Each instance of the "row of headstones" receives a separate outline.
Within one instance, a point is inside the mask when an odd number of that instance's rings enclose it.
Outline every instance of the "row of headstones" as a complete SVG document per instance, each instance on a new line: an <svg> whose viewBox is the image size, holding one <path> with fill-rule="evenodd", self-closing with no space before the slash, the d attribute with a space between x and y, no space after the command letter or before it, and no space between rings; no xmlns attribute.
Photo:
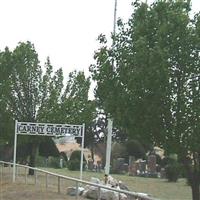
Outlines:
<svg viewBox="0 0 200 200"><path fill-rule="evenodd" d="M124 158L119 158L113 161L112 170L113 173L127 173L131 176L136 176L138 175L143 176L156 177L160 174L163 179L164 177L164 172L161 171L161 175L157 170L156 157L155 155L149 155L147 158L147 160L140 160L136 161L134 156L130 156L129 159L129 163L126 163ZM88 170L92 170L97 172L102 170L102 168L101 163L97 163L97 165L94 165L92 161L90 162L88 162L88 167L87 165Z"/></svg>
<svg viewBox="0 0 200 200"><path fill-rule="evenodd" d="M123 158L119 158L113 162L113 164L112 169L114 173L127 173L131 176L138 176L136 175L142 176L155 177L159 177L164 178L165 176L164 171L162 171L158 173L157 168L156 160L156 156L154 155L149 155L147 159L148 160L140 160L136 161L134 156L130 156L129 159L129 164L125 163L125 159Z"/></svg>
<svg viewBox="0 0 200 200"><path fill-rule="evenodd" d="M129 160L129 172L128 170L129 175L135 176L136 175L147 175L147 174L151 176L156 176L157 174L156 156L154 155L149 155L147 159L148 160L143 160L135 161L135 159L134 157L130 157Z"/></svg>

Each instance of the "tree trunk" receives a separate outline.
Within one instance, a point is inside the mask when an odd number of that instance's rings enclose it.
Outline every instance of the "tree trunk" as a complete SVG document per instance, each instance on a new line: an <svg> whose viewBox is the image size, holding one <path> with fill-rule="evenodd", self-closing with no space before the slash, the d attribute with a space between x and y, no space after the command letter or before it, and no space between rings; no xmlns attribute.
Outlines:
<svg viewBox="0 0 200 200"><path fill-rule="evenodd" d="M38 143L33 143L35 142L31 143L31 147L30 145L31 149L30 158L29 162L29 166L31 167L35 167L35 162L37 150L38 145L36 144ZM29 169L29 175L34 175L34 170L33 169Z"/></svg>
<svg viewBox="0 0 200 200"><path fill-rule="evenodd" d="M91 157L94 163L94 144L91 144Z"/></svg>
<svg viewBox="0 0 200 200"><path fill-rule="evenodd" d="M197 170L193 170L195 171L192 171L190 176L191 178L191 183L192 195L192 199L195 200L200 200L200 185L199 178L199 174Z"/></svg>
<svg viewBox="0 0 200 200"><path fill-rule="evenodd" d="M187 175L188 184L191 186L192 192L192 200L200 200L200 179L199 166L198 162L199 164L199 157L195 156L198 154L193 154L193 163L192 160L190 158L186 158L185 161L185 167Z"/></svg>
<svg viewBox="0 0 200 200"><path fill-rule="evenodd" d="M200 200L200 195L199 184L197 183L198 184L194 184L196 183L192 184L191 189L192 187L192 200Z"/></svg>

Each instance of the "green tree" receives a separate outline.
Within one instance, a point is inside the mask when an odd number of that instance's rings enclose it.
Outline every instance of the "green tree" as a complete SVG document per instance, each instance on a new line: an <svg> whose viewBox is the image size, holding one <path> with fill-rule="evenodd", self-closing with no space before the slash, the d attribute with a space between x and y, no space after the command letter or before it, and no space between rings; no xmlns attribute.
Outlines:
<svg viewBox="0 0 200 200"><path fill-rule="evenodd" d="M14 130L14 119L19 121L28 122L47 122L56 123L79 124L86 123L86 136L86 145L90 144L92 139L91 124L96 115L95 102L88 99L88 95L90 86L90 79L85 77L84 73L75 71L69 74L69 79L65 88L64 89L63 78L64 80L62 69L58 69L54 74L53 68L48 57L45 66L45 71L43 72L38 59L38 56L33 44L29 42L24 43L22 42L12 51L6 50L0 54L0 68L3 70L0 79L0 88L2 92L0 100L1 108L7 108L5 109L0 109L0 114L8 124L8 118L12 122L12 126ZM44 138L38 136L32 137L26 136L28 137L20 137L19 141L24 147L25 143L30 148L29 163L33 168L35 165L35 158L40 142L44 142ZM4 140L8 138L8 132L14 133L14 131L6 130L4 132ZM32 170L28 173L33 174Z"/></svg>
<svg viewBox="0 0 200 200"><path fill-rule="evenodd" d="M135 140L130 140L126 142L126 147L128 154L129 155L133 156L137 159L142 159L140 158L144 159L146 158L146 154L145 149L141 143L139 141Z"/></svg>
<svg viewBox="0 0 200 200"><path fill-rule="evenodd" d="M11 108L14 118L23 121L27 121L36 122L37 112L37 106L40 102L40 98L38 98L40 94L39 86L40 86L42 78L42 70L39 64L38 56L33 45L29 42L25 43L21 43L16 47L12 53L12 64L13 68L11 76L11 83L9 104Z"/></svg>
<svg viewBox="0 0 200 200"><path fill-rule="evenodd" d="M47 137L49 138L47 138L41 142L40 141L39 151L39 155L44 157L47 158L50 156L57 157L59 157L59 153L60 154L54 142L51 138Z"/></svg>
<svg viewBox="0 0 200 200"><path fill-rule="evenodd" d="M40 92L41 90L40 97L41 101L40 102L40 108L38 111L37 119L41 122L61 123L63 122L62 117L60 114L61 99L64 85L63 82L64 77L63 76L63 72L61 68L59 69L54 73L53 72L53 67L50 62L50 58L47 58L47 62L45 64L45 68L46 70L44 76L42 77L42 81L40 87Z"/></svg>
<svg viewBox="0 0 200 200"><path fill-rule="evenodd" d="M105 37L101 36L100 40L102 47L95 55L97 63L89 68L92 74L92 78L97 82L96 95L98 102L104 109L107 113L111 113L116 124L124 129L128 133L130 137L146 143L151 143L163 147L167 153L176 153L186 161L188 156L194 161L189 165L185 164L189 176L191 180L192 194L194 200L200 199L199 191L200 181L200 160L199 141L200 137L198 136L200 115L199 111L200 107L199 100L200 96L199 85L199 45L199 14L190 20L190 13L191 8L190 1L179 1L174 0L164 1L158 0L150 6L138 1L134 2L134 12L126 25L120 19L118 22L118 32L114 38L116 44L110 50L107 45Z"/></svg>
<svg viewBox="0 0 200 200"><path fill-rule="evenodd" d="M81 155L81 151L75 150L77 151L73 151L71 155L70 160L69 160L67 165L68 169L73 171L80 170ZM85 157L83 157L83 167L85 167L86 161Z"/></svg>
<svg viewBox="0 0 200 200"><path fill-rule="evenodd" d="M14 126L13 122L12 115L9 111L9 106L7 103L7 99L9 95L10 78L9 78L12 72L12 66L11 61L12 63L11 54L11 53L8 48L4 48L6 49L2 52L0 52L0 72L1 70L0 77L0 144L11 143L12 143L13 139L12 134L10 133L14 132Z"/></svg>
<svg viewBox="0 0 200 200"><path fill-rule="evenodd" d="M11 52L7 49L3 53L5 54L1 58L2 67L6 68L11 67L12 69L9 75L9 81L7 85L6 89L3 93L5 98L4 99L6 109L6 114L11 116L10 119L15 120L27 122L37 122L41 120L45 120L44 116L48 116L51 107L56 110L58 94L61 90L63 77L61 69L57 71L51 80L51 74L52 68L49 59L47 59L47 67L46 73L42 76L42 69L39 63L37 52L35 50L34 45L29 42L24 43L22 42ZM35 137L31 137L27 136L19 139L19 143L26 143L30 149L29 162L30 166L35 167L35 158L36 154L41 138ZM33 170L30 170L29 173L33 175ZM14 127L13 121L12 122L12 127ZM53 121L53 119L49 119L49 121ZM43 117L41 113L45 114Z"/></svg>
<svg viewBox="0 0 200 200"><path fill-rule="evenodd" d="M40 86L42 78L42 70L39 64L38 56L35 50L34 45L29 42L24 43L20 43L13 51L11 55L12 65L12 72L10 76L11 83L10 86L10 95L8 99L9 110L12 114L14 119L19 121L30 122L37 122L37 110L40 103ZM35 166L35 156L38 145L38 138L34 137L26 137L19 141L22 143L28 143L31 150L30 153L30 166ZM33 170L30 170L29 173L33 175Z"/></svg>
<svg viewBox="0 0 200 200"><path fill-rule="evenodd" d="M81 72L74 71L69 74L69 79L68 79L64 93L61 98L60 113L61 114L59 120L64 122L65 123L77 124L81 124L85 123L85 146L90 146L91 143L93 143L94 137L92 130L92 126L93 122L96 116L96 106L95 101L93 101L89 100L88 96L90 87L90 79L85 77L84 73L82 72Z"/></svg>

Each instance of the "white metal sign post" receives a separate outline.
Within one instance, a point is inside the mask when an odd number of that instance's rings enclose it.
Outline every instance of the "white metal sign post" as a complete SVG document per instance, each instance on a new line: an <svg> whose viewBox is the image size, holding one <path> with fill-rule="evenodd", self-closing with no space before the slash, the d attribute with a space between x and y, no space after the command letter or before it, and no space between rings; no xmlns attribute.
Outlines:
<svg viewBox="0 0 200 200"><path fill-rule="evenodd" d="M83 158L84 140L85 128L85 124L80 125L60 124L41 123L23 122L18 122L16 119L15 124L15 132L14 145L13 164L13 182L15 182L16 164L17 141L17 135L30 135L35 136L33 135L42 136L58 137L65 136L71 136L80 137L82 138L81 153L80 172L80 179L82 179L83 163Z"/></svg>

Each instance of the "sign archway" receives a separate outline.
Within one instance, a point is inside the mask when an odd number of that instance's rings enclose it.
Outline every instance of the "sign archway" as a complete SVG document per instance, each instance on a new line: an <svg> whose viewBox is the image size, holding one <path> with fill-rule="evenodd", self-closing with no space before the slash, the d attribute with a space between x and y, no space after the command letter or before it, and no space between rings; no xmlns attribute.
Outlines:
<svg viewBox="0 0 200 200"><path fill-rule="evenodd" d="M41 123L23 122L18 122L16 119L15 124L15 129L14 146L13 165L13 182L15 182L16 174L16 162L17 142L17 136L20 135L40 136L58 137L67 136L73 136L82 138L81 147L81 153L80 172L80 179L82 179L83 165L83 156L84 140L85 128L85 124L80 125L62 124Z"/></svg>

